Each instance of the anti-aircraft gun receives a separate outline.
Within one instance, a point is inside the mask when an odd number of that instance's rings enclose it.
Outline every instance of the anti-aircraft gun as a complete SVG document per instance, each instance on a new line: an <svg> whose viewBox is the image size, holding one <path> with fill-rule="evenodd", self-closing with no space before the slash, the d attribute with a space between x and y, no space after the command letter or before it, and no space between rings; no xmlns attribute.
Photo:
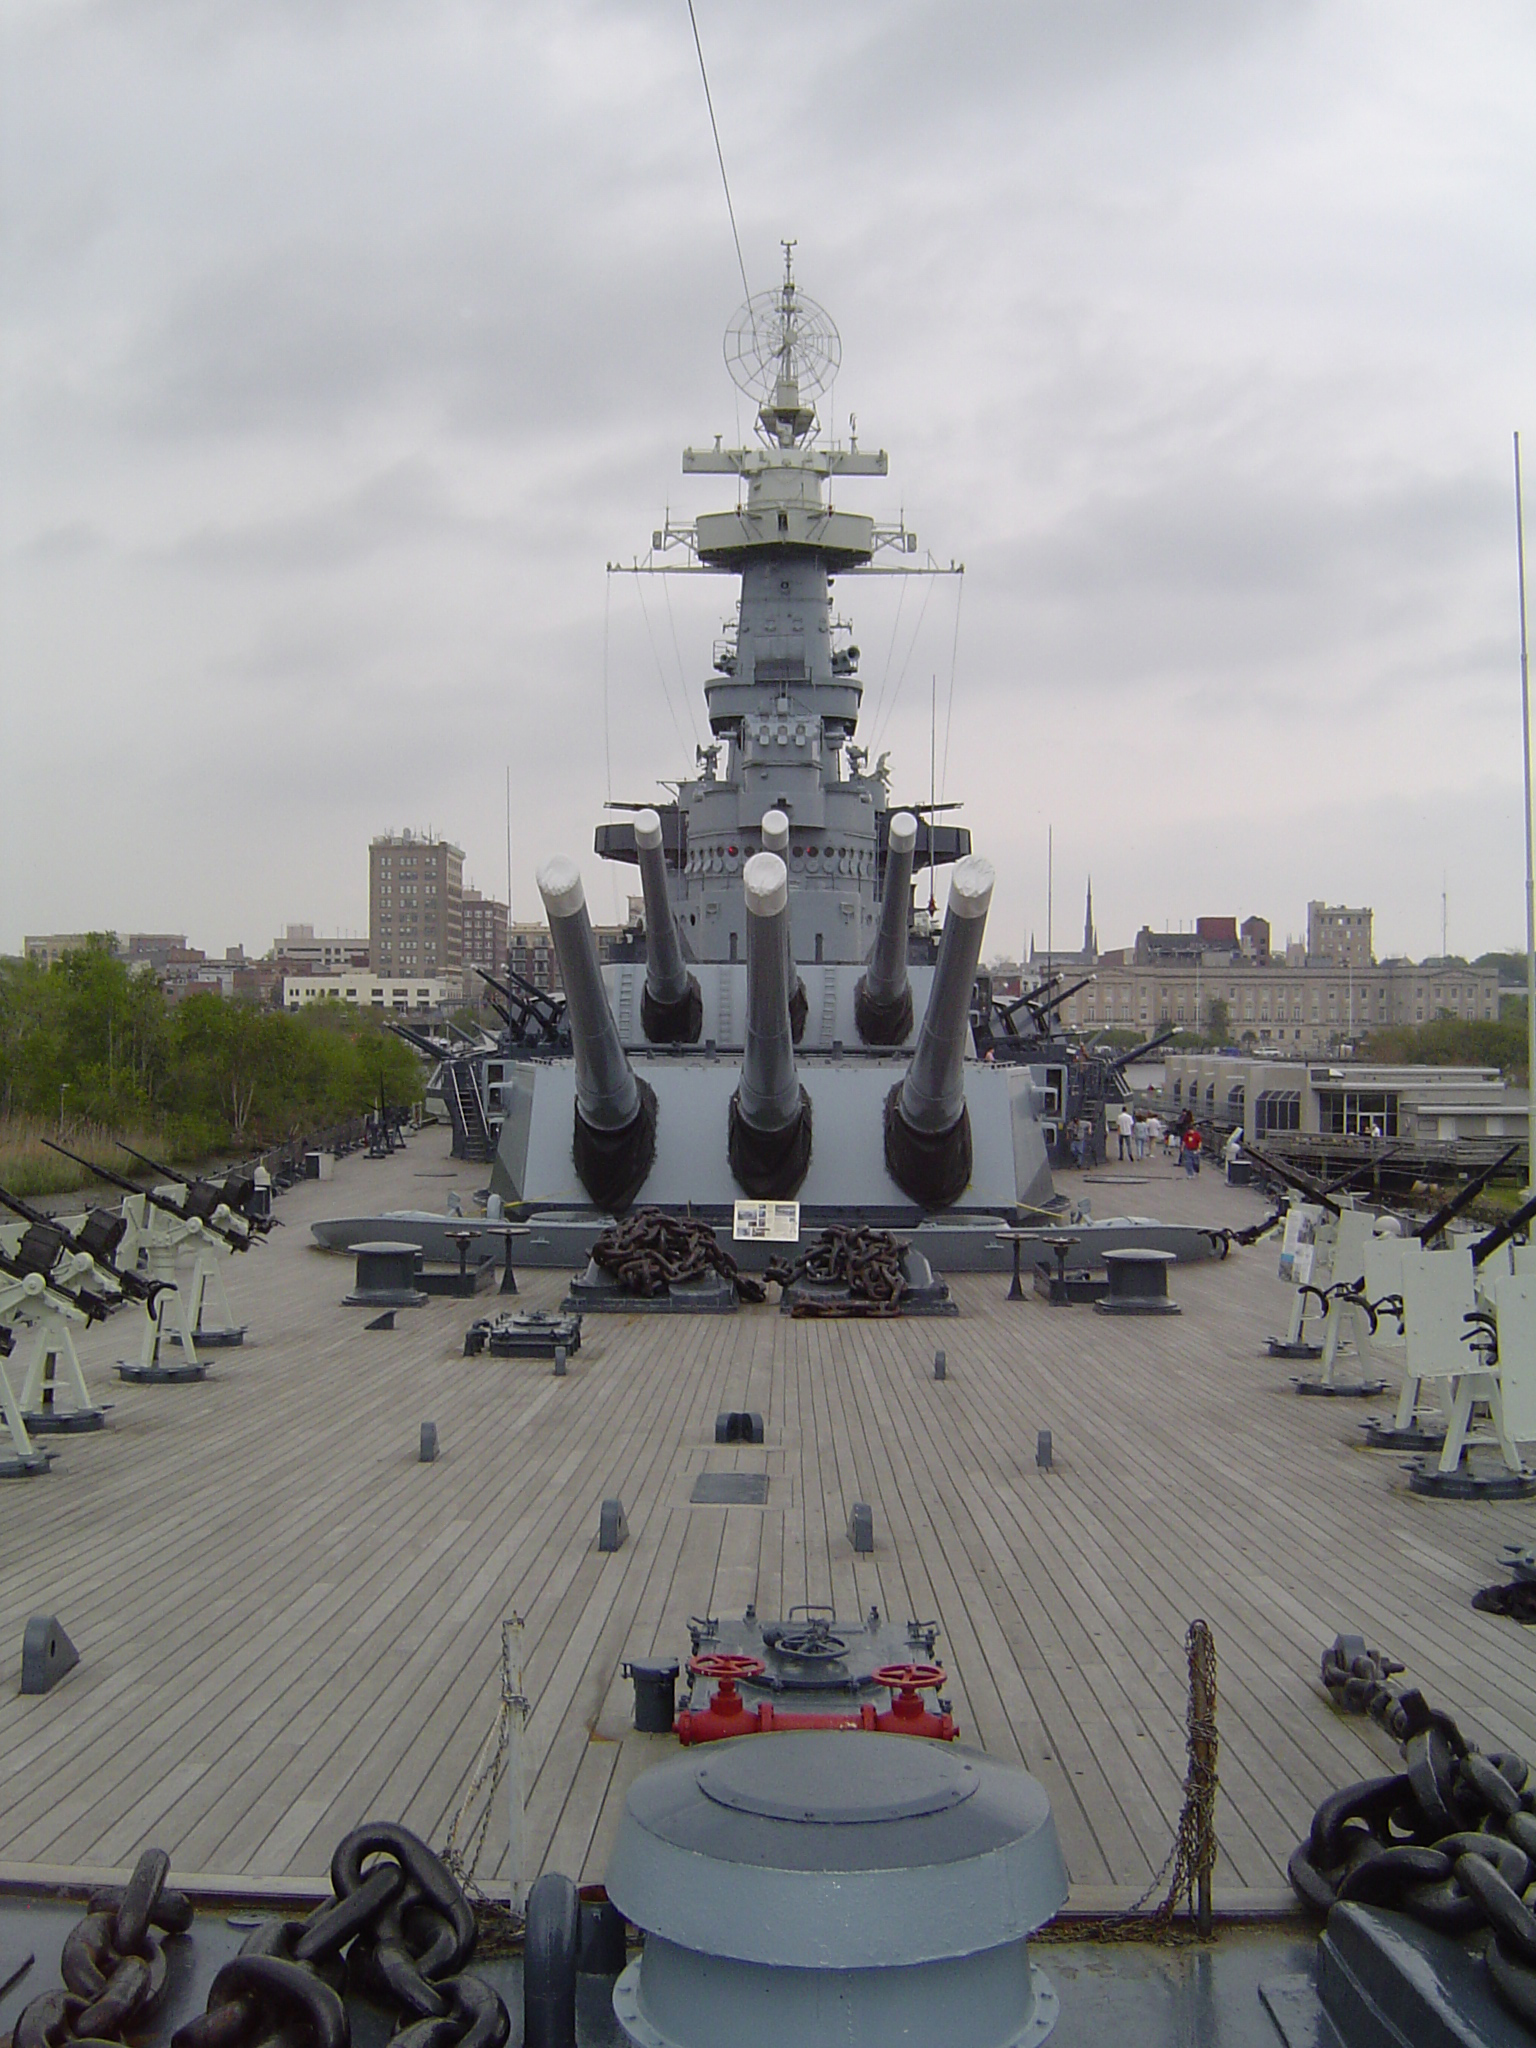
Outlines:
<svg viewBox="0 0 1536 2048"><path fill-rule="evenodd" d="M165 1184L185 1186L188 1212L205 1221L213 1217L222 1204L255 1232L264 1236L272 1227L271 1215L259 1213L255 1207L257 1184L254 1176L239 1168L232 1169L219 1180L191 1179L120 1140L114 1140L120 1149L152 1171L162 1175Z"/></svg>
<svg viewBox="0 0 1536 2048"><path fill-rule="evenodd" d="M168 1304L172 1305L185 1363L174 1376L202 1377L194 1340L199 1333L207 1344L235 1345L243 1341L244 1327L236 1324L223 1283L220 1258L262 1243L261 1231L226 1200L224 1183L184 1179L168 1169L166 1184L148 1189L47 1139L44 1143L125 1194L120 1208L127 1227L119 1253L123 1262L142 1264L149 1279L165 1283L145 1305L145 1323L139 1365L119 1368L146 1378L168 1376L158 1363ZM244 1203L255 1193L254 1175L234 1174L230 1191ZM211 1295L220 1320L205 1327L205 1305ZM181 1199L169 1190L180 1188Z"/></svg>
<svg viewBox="0 0 1536 2048"><path fill-rule="evenodd" d="M90 1269L105 1279L120 1297L142 1303L151 1302L168 1283L148 1280L132 1269L118 1266L115 1258L129 1227L126 1218L114 1210L93 1206L77 1220L70 1217L53 1217L0 1185L0 1205L30 1226L14 1251L20 1257L32 1239L31 1258L42 1260L50 1237L55 1243L53 1258L46 1268L38 1264L36 1270L55 1271L63 1254L78 1262L75 1270L61 1276L66 1283Z"/></svg>
<svg viewBox="0 0 1536 2048"><path fill-rule="evenodd" d="M90 1324L105 1318L114 1303L79 1281L97 1270L94 1260L72 1254L65 1249L65 1233L44 1220L28 1223L18 1243L0 1251L0 1315L7 1329L6 1355L15 1349L9 1326L19 1320L35 1332L33 1347L23 1365L19 1406L3 1367L0 1371L0 1401L21 1471L35 1470L28 1432L56 1428L88 1429L100 1426L106 1415L90 1398L70 1328L73 1323Z"/></svg>

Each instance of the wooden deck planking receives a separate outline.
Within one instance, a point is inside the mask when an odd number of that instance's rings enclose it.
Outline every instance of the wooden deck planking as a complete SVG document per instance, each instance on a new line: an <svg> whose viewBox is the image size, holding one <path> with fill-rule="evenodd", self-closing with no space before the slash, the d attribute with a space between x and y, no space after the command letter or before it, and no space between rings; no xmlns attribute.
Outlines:
<svg viewBox="0 0 1536 2048"><path fill-rule="evenodd" d="M433 1302L369 1337L339 1304L351 1267L306 1249L311 1215L428 1203L483 1176L444 1161L442 1139L424 1136L392 1162L343 1161L333 1182L293 1190L279 1210L289 1228L229 1273L248 1346L209 1354L211 1381L190 1389L117 1386L110 1363L134 1349L126 1316L92 1333L83 1349L91 1385L117 1405L107 1432L60 1441L53 1475L0 1489L0 1641L16 1649L28 1613L56 1611L83 1651L80 1669L42 1701L0 1692L0 1859L124 1865L147 1838L165 1841L179 1870L318 1877L338 1834L373 1811L401 1817L440 1841L499 1699L500 1620L515 1607L527 1620L529 1840L537 1856L599 1878L634 1773L671 1745L631 1730L624 1657L686 1654L689 1613L780 1612L808 1600L936 1622L966 1737L1027 1761L1049 1790L1075 1882L1140 1886L1163 1859L1183 1773L1184 1625L1198 1611L1212 1620L1221 1661L1225 1880L1271 1887L1318 1796L1394 1754L1378 1730L1334 1715L1316 1685L1317 1652L1339 1626L1361 1627L1478 1738L1536 1749L1536 1657L1528 1634L1467 1605L1506 1540L1529 1540L1529 1509L1422 1502L1407 1494L1397 1460L1353 1449L1360 1403L1299 1401L1258 1344L1285 1308L1270 1247L1172 1275L1183 1316L1129 1323L1006 1301L998 1277L958 1276L959 1320L805 1324L759 1309L724 1318L590 1318L566 1381L538 1361L462 1360L463 1324L510 1302ZM1151 1167L1133 1195L1100 1177L1094 1205L1246 1221L1258 1205L1208 1177L1190 1187ZM770 1473L768 1509L688 1507L689 1477L706 1465ZM763 1448L713 1446L714 1413L744 1406L765 1413ZM624 1499L632 1536L614 1557L595 1552L597 1503L610 1492ZM852 1500L872 1504L877 1551L856 1560L845 1535ZM523 1304L553 1306L565 1275L526 1273ZM417 1426L436 1419L445 1449L436 1467L415 1463ZM505 1817L496 1811L481 1876L505 1864ZM1057 1471L1034 1470L1035 1429L1054 1430ZM942 1342L951 1376L930 1378Z"/></svg>

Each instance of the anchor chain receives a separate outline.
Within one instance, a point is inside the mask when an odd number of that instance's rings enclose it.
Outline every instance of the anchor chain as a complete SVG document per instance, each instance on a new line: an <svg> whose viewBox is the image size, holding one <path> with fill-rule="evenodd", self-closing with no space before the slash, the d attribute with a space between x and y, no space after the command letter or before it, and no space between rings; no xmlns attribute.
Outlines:
<svg viewBox="0 0 1536 2048"><path fill-rule="evenodd" d="M867 1226L837 1225L824 1230L816 1241L794 1262L772 1261L767 1270L767 1277L785 1287L800 1281L844 1284L856 1302L874 1304L877 1309L894 1309L907 1285L902 1269L902 1247L892 1233ZM800 1304L806 1314L837 1313L841 1304Z"/></svg>
<svg viewBox="0 0 1536 2048"><path fill-rule="evenodd" d="M1536 1892L1536 1786L1528 1789L1529 1765L1513 1752L1483 1752L1464 1738L1452 1718L1429 1705L1418 1690L1400 1690L1389 1683L1391 1672L1403 1668L1375 1652L1332 1663L1348 1675L1329 1689L1342 1693L1351 1680L1361 1689L1355 1711L1364 1711L1399 1738L1405 1769L1360 1782L1329 1795L1316 1810L1308 1836L1288 1860L1289 1881L1305 1904L1320 1916L1344 1900L1396 1910L1443 1934L1463 1938L1488 1929L1485 1963L1501 2001L1536 2034L1536 1916L1528 1901ZM1352 1668L1375 1661L1383 1675Z"/></svg>
<svg viewBox="0 0 1536 2048"><path fill-rule="evenodd" d="M466 1895L433 1851L410 1831L391 1823L370 1823L345 1836L331 1860L332 1897L304 1919L265 1922L212 1980L206 2011L174 2032L171 2048L351 2048L345 1993L356 1992L400 2015L390 2048L504 2048L511 2028L504 2004L490 1985L464 1968L475 1946L476 1920ZM128 2048L164 1997L168 1973L163 1949L151 1929L181 1935L191 1926L192 1905L184 1894L164 1888L169 1859L158 1849L141 1856L128 1886L93 1892L86 1915L66 1939L60 1965L66 1989L34 1999L15 2024L13 2048Z"/></svg>
<svg viewBox="0 0 1536 2048"><path fill-rule="evenodd" d="M697 1218L672 1216L654 1207L636 1211L604 1231L592 1245L592 1261L615 1280L623 1292L646 1298L659 1297L675 1285L702 1278L712 1270L730 1281L741 1300L760 1304L768 1298L762 1281L740 1272L733 1257L720 1246L710 1226Z"/></svg>
<svg viewBox="0 0 1536 2048"><path fill-rule="evenodd" d="M66 2048L69 2043L124 2042L130 2031L139 2032L164 1998L168 1974L164 1949L154 1930L170 1936L184 1933L192 1922L192 1906L185 1894L165 1888L170 1861L163 1851L152 1849L141 1855L126 1887L102 1887L89 1894L86 1914L66 1937L59 1965L65 1989L48 1992L28 2003L13 2029L14 2048Z"/></svg>

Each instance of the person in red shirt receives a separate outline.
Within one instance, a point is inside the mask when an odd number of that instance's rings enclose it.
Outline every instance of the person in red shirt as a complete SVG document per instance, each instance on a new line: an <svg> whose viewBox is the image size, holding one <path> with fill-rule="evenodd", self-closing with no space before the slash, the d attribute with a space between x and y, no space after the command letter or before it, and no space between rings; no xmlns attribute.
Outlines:
<svg viewBox="0 0 1536 2048"><path fill-rule="evenodd" d="M1199 1173L1202 1142L1198 1127L1192 1121L1184 1132L1182 1139L1182 1159L1186 1174L1192 1176Z"/></svg>

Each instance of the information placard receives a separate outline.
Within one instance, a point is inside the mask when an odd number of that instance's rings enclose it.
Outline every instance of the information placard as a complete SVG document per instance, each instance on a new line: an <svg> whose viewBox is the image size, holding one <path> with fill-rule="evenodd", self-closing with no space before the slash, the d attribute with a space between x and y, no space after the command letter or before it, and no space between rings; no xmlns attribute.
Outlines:
<svg viewBox="0 0 1536 2048"><path fill-rule="evenodd" d="M793 1243L799 1240L799 1203L795 1201L763 1201L737 1200L734 1205L733 1239L739 1241L764 1241Z"/></svg>

